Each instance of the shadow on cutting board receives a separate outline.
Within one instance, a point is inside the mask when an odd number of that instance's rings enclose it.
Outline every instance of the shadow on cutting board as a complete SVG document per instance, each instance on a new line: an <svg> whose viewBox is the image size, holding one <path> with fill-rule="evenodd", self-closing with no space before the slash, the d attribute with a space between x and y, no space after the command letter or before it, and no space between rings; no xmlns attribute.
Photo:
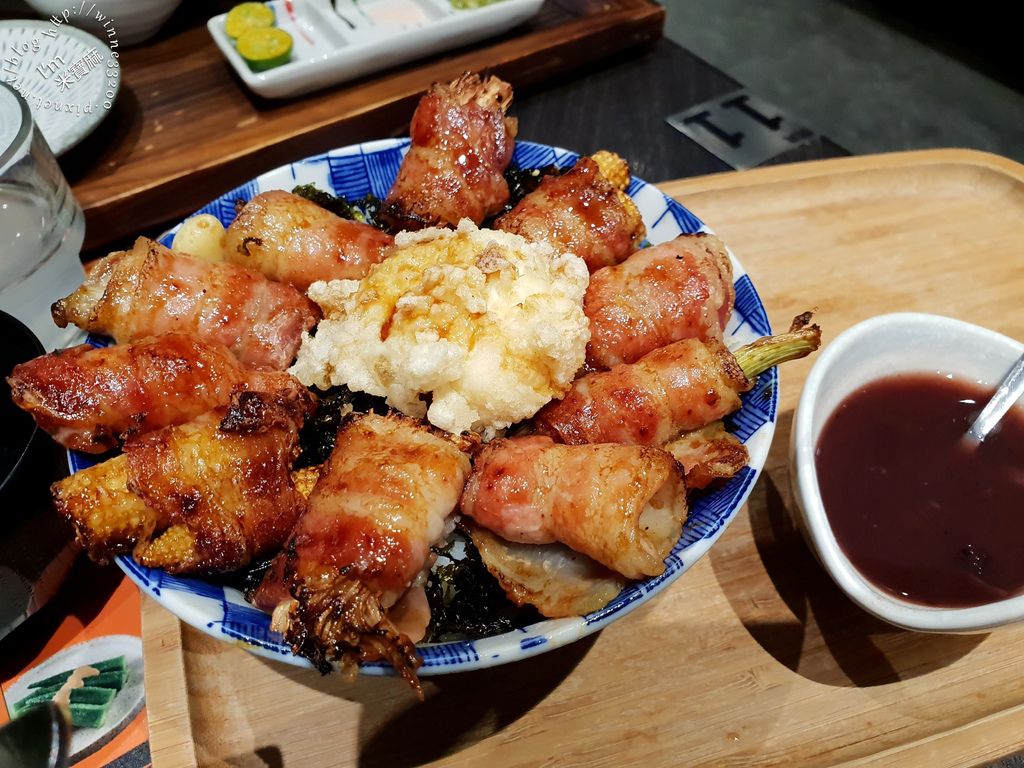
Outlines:
<svg viewBox="0 0 1024 768"><path fill-rule="evenodd" d="M422 705L408 708L391 718L385 713L364 709L360 730L360 768L401 768L421 765L458 751L495 734L520 718L560 685L590 650L597 638L595 634L563 647L520 662L483 670L430 678L433 690Z"/></svg>
<svg viewBox="0 0 1024 768"><path fill-rule="evenodd" d="M766 469L747 502L752 541L745 537L740 545L744 551L727 556L716 547L711 550L709 559L736 615L753 638L782 664L812 681L839 687L866 687L883 685L924 675L953 663L979 645L988 635L957 635L925 634L902 630L870 615L850 600L823 569L793 523L795 508L790 494L787 459L792 411L781 414ZM750 599L751 589L758 591L757 600Z"/></svg>
<svg viewBox="0 0 1024 768"><path fill-rule="evenodd" d="M336 749L336 762L316 764L358 765L362 768L419 766L468 747L499 732L542 701L573 671L595 642L597 634L522 662L473 672L422 678L425 701L420 703L404 682L395 677L360 677L346 684L336 675L321 676L315 672L252 656L232 654L241 663L237 671L217 684L204 670L206 660L215 665L231 647L186 628L185 640L191 662L192 727L201 764L228 765L237 768L276 768L304 762L294 751L295 729L305 729L308 748L317 749L311 742ZM254 691L273 690L278 701L291 701L295 711L284 716L271 705L264 717L250 711ZM208 696L215 709L206 709ZM220 717L205 717L215 711ZM284 722L291 717L301 722Z"/></svg>

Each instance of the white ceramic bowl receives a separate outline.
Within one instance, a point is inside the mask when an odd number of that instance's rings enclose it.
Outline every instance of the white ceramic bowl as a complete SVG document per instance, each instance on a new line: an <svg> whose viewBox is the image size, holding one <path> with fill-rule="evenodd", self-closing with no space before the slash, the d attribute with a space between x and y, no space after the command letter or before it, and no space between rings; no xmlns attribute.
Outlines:
<svg viewBox="0 0 1024 768"><path fill-rule="evenodd" d="M182 0L100 0L85 5L64 0L26 0L27 4L46 19L55 16L67 18L67 22L92 32L111 46L114 38L121 45L135 45L154 35L180 4Z"/></svg>
<svg viewBox="0 0 1024 768"><path fill-rule="evenodd" d="M872 614L902 628L926 632L979 632L1024 618L1024 595L970 608L936 608L904 602L873 585L855 569L837 543L827 517L819 489L815 461L815 446L828 417L849 394L867 383L893 374L917 372L942 372L994 387L998 384L1024 349L1022 344L990 330L955 319L920 313L895 313L876 317L849 328L819 354L803 389L794 420L790 447L792 488L800 513L799 526L824 568L853 601Z"/></svg>

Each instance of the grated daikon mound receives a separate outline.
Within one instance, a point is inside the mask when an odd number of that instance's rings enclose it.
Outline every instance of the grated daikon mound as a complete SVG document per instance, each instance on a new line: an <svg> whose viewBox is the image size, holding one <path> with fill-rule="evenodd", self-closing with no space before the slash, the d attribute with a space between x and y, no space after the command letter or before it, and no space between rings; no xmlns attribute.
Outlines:
<svg viewBox="0 0 1024 768"><path fill-rule="evenodd" d="M552 399L564 394L584 360L590 330L581 303L590 278L584 262L573 254L559 254L546 244L532 244L513 234L479 229L465 219L456 230L434 229L397 235L393 254L379 264L362 280L319 281L310 286L309 295L325 313L313 337L306 333L292 373L304 384L322 389L343 384L354 390L386 397L388 404L413 417L425 417L434 425L454 433L473 429L489 439L496 431L527 418Z"/></svg>

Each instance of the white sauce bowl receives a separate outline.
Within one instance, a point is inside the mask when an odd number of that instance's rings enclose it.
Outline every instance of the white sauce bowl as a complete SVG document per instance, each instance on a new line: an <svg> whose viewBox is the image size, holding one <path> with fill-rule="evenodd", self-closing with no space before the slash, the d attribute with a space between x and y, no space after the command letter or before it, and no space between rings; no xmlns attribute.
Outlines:
<svg viewBox="0 0 1024 768"><path fill-rule="evenodd" d="M814 553L832 578L855 603L875 616L903 628L925 632L965 633L983 631L1024 618L1024 595L969 608L946 608L925 606L903 601L875 586L858 572L839 546L829 522L819 489L815 459L816 444L829 417L847 396L868 383L892 375L904 373L932 373L953 374L954 378L992 387L997 386L1024 349L1024 345L993 331L952 318L918 313L898 313L879 316L860 323L841 334L819 354L802 391L794 419L790 446L791 480L800 518L797 522Z"/></svg>
<svg viewBox="0 0 1024 768"><path fill-rule="evenodd" d="M87 30L101 39L109 47L115 38L119 45L135 45L152 37L180 4L182 0L96 0L85 5L74 0L26 0L27 4L45 19L54 16L62 17L67 14L68 23ZM97 20L98 13L104 22Z"/></svg>

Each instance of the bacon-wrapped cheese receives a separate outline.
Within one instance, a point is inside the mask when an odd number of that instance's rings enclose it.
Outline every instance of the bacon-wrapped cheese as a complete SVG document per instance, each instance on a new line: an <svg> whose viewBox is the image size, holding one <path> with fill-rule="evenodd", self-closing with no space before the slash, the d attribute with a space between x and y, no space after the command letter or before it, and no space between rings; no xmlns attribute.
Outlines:
<svg viewBox="0 0 1024 768"><path fill-rule="evenodd" d="M293 287L272 281L258 273L234 265L203 262L173 252L148 238L139 238L131 251L115 252L99 261L76 291L52 305L53 320L62 328L72 323L88 331L107 335L122 343L170 332L183 332L228 346L244 365L281 371L292 362L301 342L302 332L313 327L319 318L319 309Z"/></svg>
<svg viewBox="0 0 1024 768"><path fill-rule="evenodd" d="M188 334L170 333L129 344L98 348L86 344L44 355L15 367L8 380L14 402L32 415L38 424L64 447L96 454L115 448L124 437L190 421L213 408L227 405L234 390L243 389L266 392L288 390L298 397L312 398L296 379L284 372L248 370L242 366L226 347L219 343L203 341Z"/></svg>
<svg viewBox="0 0 1024 768"><path fill-rule="evenodd" d="M537 189L524 197L511 211L497 219L494 228L518 234L533 242L548 242L559 252L570 252L583 259L591 272L620 262L636 250L646 232L639 210L629 197L607 180L593 159L584 156L565 175L544 177ZM628 182L628 166L625 172Z"/></svg>
<svg viewBox="0 0 1024 768"><path fill-rule="evenodd" d="M393 242L391 236L365 223L345 219L300 196L279 189L259 194L247 203L226 231L225 256L227 261L262 273L269 278L290 284L304 292L312 282L320 280L345 279L359 279L366 275L370 267L385 257Z"/></svg>
<svg viewBox="0 0 1024 768"><path fill-rule="evenodd" d="M618 364L634 362L653 350L683 339L721 339L735 301L731 261L724 245L712 234L681 235L672 241L638 251L620 264L593 272L584 302L584 310L590 322L591 337L587 350L587 364L594 370L606 369Z"/></svg>
<svg viewBox="0 0 1024 768"><path fill-rule="evenodd" d="M261 608L274 611L274 626L282 630L296 653L310 659L323 672L337 659L347 666L363 660L387 659L413 685L419 660L408 634L399 630L388 611L411 589L422 591L421 580L430 564L430 547L443 541L451 530L452 516L471 466L468 457L455 442L410 418L369 414L353 418L339 431L335 447L310 497L308 510L300 519L286 548L255 594L254 601Z"/></svg>
<svg viewBox="0 0 1024 768"><path fill-rule="evenodd" d="M479 454L461 500L461 511L485 528L512 542L543 544L561 542L626 577L636 579L660 574L664 569L664 559L678 539L688 510L682 470L670 455L656 448L625 445L558 445L544 435L493 440Z"/></svg>
<svg viewBox="0 0 1024 768"><path fill-rule="evenodd" d="M234 570L281 547L305 504L294 487L288 470L298 454L298 431L309 404L308 400L251 392L238 393L229 409L218 409L191 423L167 428L128 440L121 455L67 477L51 487L57 509L73 523L79 541L93 558L102 561L116 554L130 551L139 563L177 573L210 573Z"/></svg>
<svg viewBox="0 0 1024 768"><path fill-rule="evenodd" d="M410 128L411 145L380 213L394 231L418 229L427 226L454 226L465 217L479 226L484 219L499 212L509 199L509 189L503 174L512 157L517 121L504 115L512 100L512 86L493 76L482 82L477 74L466 73L448 85L434 84L421 99L413 116Z"/></svg>

